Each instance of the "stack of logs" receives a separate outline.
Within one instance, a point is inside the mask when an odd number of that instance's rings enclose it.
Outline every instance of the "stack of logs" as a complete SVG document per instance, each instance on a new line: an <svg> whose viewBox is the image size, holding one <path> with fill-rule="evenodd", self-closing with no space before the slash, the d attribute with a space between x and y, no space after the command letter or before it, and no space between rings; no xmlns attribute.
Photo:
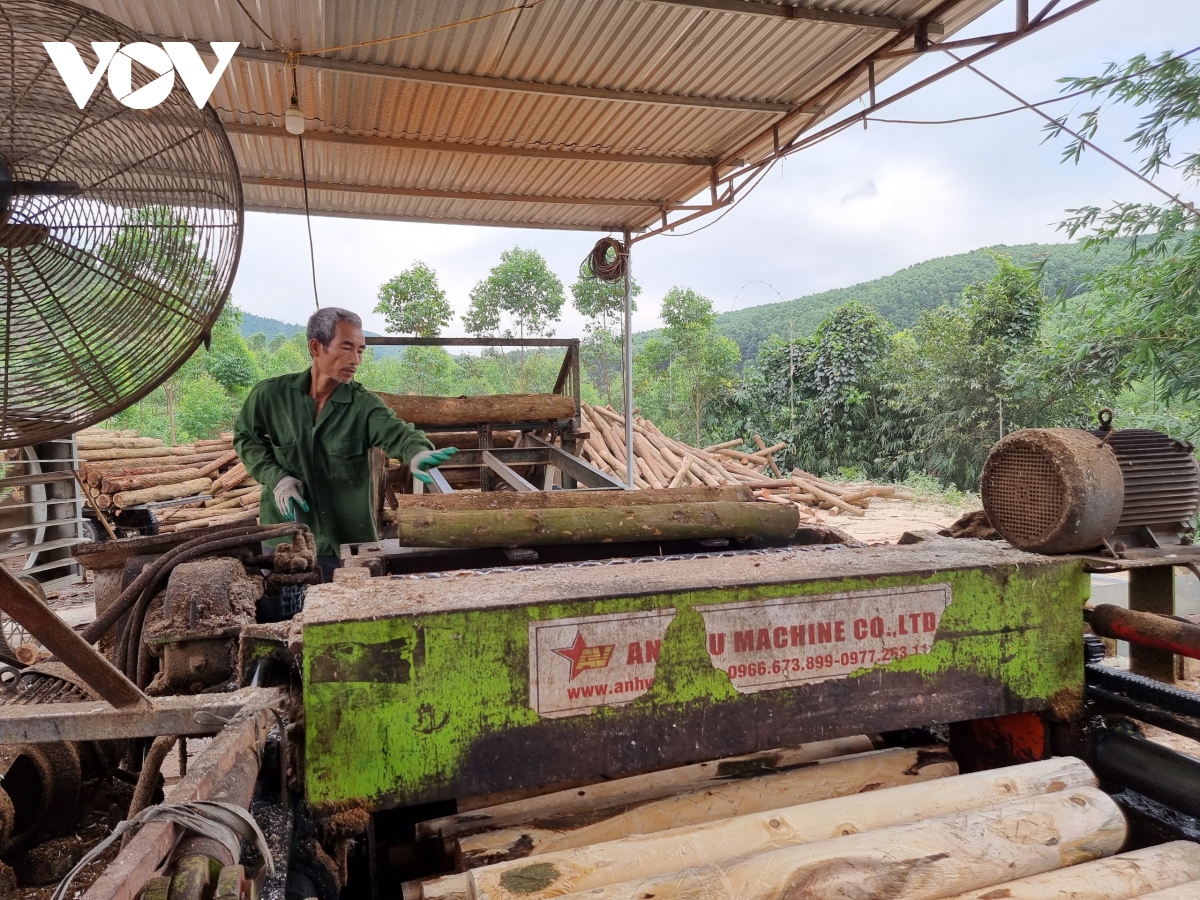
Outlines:
<svg viewBox="0 0 1200 900"><path fill-rule="evenodd" d="M640 488L675 488L688 485L737 486L753 489L756 499L798 507L802 519L812 522L824 521L818 510L828 511L828 515L863 516L873 497L911 499L911 495L893 486L843 482L833 483L795 468L785 476L772 455L785 447L784 443L768 447L759 435L753 435L757 450L744 451L735 448L748 442L738 439L699 449L664 435L651 421L635 415L634 436L635 485ZM610 407L582 405L582 429L589 434L581 451L587 462L624 481L626 468L624 418Z"/></svg>
<svg viewBox="0 0 1200 900"><path fill-rule="evenodd" d="M126 509L188 498L192 501L154 509L160 533L254 521L258 516L259 486L239 460L233 448L233 433L222 433L218 439L168 447L162 439L143 437L133 430L119 431L91 428L77 434L81 482L91 505L104 517Z"/></svg>
<svg viewBox="0 0 1200 900"><path fill-rule="evenodd" d="M1042 900L1049 897L1128 898L1146 896L1161 900L1200 897L1200 844L1180 841L1117 855L1128 834L1122 813L1081 760L1065 757L962 775L944 747L874 749L864 737L841 739L604 782L536 796L487 798L488 807L460 800L458 814L417 824L417 836L440 846L456 864L458 873L404 884L403 900L644 900L776 900L780 898L887 898L891 900Z"/></svg>

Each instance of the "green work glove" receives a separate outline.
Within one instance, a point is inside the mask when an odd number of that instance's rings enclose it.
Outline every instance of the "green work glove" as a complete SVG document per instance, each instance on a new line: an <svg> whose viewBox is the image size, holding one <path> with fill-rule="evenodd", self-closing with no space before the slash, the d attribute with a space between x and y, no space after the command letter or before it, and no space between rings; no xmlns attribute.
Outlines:
<svg viewBox="0 0 1200 900"><path fill-rule="evenodd" d="M443 463L458 452L457 448L451 447L438 450L421 450L410 459L409 466L414 478L425 484L431 484L433 479L427 472L428 469L434 468Z"/></svg>

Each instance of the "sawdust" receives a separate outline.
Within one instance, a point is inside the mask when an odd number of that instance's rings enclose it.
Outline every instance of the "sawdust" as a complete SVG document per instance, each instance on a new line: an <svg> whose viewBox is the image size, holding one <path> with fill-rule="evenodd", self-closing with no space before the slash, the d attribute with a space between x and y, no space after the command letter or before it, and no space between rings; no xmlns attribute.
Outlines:
<svg viewBox="0 0 1200 900"><path fill-rule="evenodd" d="M887 498L873 498L863 517L841 515L827 519L828 524L833 525L865 543L895 543L906 531L927 531L936 532L953 524L965 511L963 507L941 502L929 502Z"/></svg>

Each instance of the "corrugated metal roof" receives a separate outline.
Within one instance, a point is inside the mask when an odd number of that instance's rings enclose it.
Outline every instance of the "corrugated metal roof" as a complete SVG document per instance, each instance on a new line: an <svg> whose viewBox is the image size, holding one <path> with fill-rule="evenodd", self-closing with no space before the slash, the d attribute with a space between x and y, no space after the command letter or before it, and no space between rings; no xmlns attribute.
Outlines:
<svg viewBox="0 0 1200 900"><path fill-rule="evenodd" d="M728 174L735 159L754 161L773 151L772 125L784 141L856 99L868 89L864 60L900 40L912 46L912 31L733 12L702 7L729 3L631 0L249 0L83 0L152 38L242 42L243 47L212 95L241 167L248 209L303 210L299 142L282 128L295 74L297 94L309 128L304 144L310 207L316 212L413 220L599 229L644 227L702 192L706 200L716 160L718 177ZM1000 0L804 0L805 9L939 23L948 37ZM913 57L877 62L877 82L894 73ZM289 70L279 51L322 51ZM840 79L845 85L836 97L812 107ZM399 40L333 50L395 35L410 35Z"/></svg>

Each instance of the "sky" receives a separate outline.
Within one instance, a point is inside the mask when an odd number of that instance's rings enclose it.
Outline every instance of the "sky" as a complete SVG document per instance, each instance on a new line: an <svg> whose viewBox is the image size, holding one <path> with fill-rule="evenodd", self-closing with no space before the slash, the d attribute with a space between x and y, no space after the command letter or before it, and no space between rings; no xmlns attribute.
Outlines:
<svg viewBox="0 0 1200 900"><path fill-rule="evenodd" d="M1063 141L1043 143L1042 120L1030 111L980 121L947 125L871 124L866 131L857 126L783 161L732 212L697 233L653 237L634 245L632 271L643 289L633 321L635 331L658 327L662 296L673 286L687 286L712 299L718 312L773 302L875 279L921 261L991 245L1065 241L1058 227L1068 209L1125 200L1157 202L1161 197L1097 154L1086 154L1079 165L1060 163ZM457 316L466 310L471 287L513 246L538 249L568 289L598 234L312 217L320 305L345 307L362 315L366 329L383 333L384 319L373 312L378 286L419 259L434 268ZM1200 45L1200 0L1102 0L1066 20L995 53L977 67L1028 101L1056 97L1061 76L1098 74L1109 61L1124 61L1139 53L1183 52ZM248 212L241 261L233 289L233 302L244 311L301 325L315 307L304 216ZM882 117L913 120L946 119L1012 108L1014 102L971 72L962 70L881 111ZM1129 112L1117 111L1103 121L1096 143L1127 162L1136 162L1122 142L1135 120ZM1013 3L1008 0L954 37L1003 32L1011 27ZM881 86L880 98L937 70L945 55L932 53ZM582 335L584 320L567 305L556 333L563 338ZM1096 101L1085 98L1048 107L1053 115L1092 108ZM1158 180L1176 192L1182 187L1166 172ZM457 318L446 334L464 334Z"/></svg>

